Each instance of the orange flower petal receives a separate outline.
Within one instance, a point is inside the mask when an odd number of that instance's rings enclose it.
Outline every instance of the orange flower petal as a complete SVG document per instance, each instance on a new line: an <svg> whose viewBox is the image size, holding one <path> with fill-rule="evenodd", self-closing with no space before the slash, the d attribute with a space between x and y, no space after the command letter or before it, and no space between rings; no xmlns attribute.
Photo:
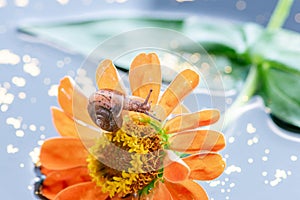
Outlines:
<svg viewBox="0 0 300 200"><path fill-rule="evenodd" d="M100 89L109 89L116 90L120 92L125 94L125 90L120 78L120 77L116 68L110 59L105 59L99 64L97 69L96 72L96 82L99 90Z"/></svg>
<svg viewBox="0 0 300 200"><path fill-rule="evenodd" d="M52 115L52 119L56 129L61 136L65 136L78 137L77 131L76 129L74 120L72 119L68 116L63 111L58 108L54 107L52 107L51 110Z"/></svg>
<svg viewBox="0 0 300 200"><path fill-rule="evenodd" d="M201 126L206 126L214 123L219 119L220 115L219 110L215 110L211 109L213 110L205 110L189 114L184 114L175 117L166 122L164 128L167 132L168 134L197 128Z"/></svg>
<svg viewBox="0 0 300 200"><path fill-rule="evenodd" d="M43 181L42 192L43 196L47 197L49 199L54 199L55 196L62 190L69 186L83 182L91 181L90 180L90 178L87 167L75 167L77 168L73 168L65 170L53 171L47 175L45 180Z"/></svg>
<svg viewBox="0 0 300 200"><path fill-rule="evenodd" d="M146 53L142 53L137 56L134 59L131 64L131 65L129 73L129 77L132 94L135 96L141 97L141 98L145 99L149 93L149 92L152 88L152 93L150 97L149 102L152 102L152 105L156 104L158 97L160 93L160 90L162 78L161 73L160 62L158 56L154 53L144 54Z"/></svg>
<svg viewBox="0 0 300 200"><path fill-rule="evenodd" d="M58 100L61 107L67 115L71 117L81 121L87 124L97 127L92 120L88 113L87 107L88 103L88 99L83 93L75 84L74 80L72 78L68 77L64 77L60 82L58 90Z"/></svg>
<svg viewBox="0 0 300 200"><path fill-rule="evenodd" d="M170 144L169 148L176 151L188 153L197 153L202 150L207 151L218 151L224 148L225 146L225 140L223 134L217 131L209 130L197 130L195 131L187 131L179 133L173 136L169 139Z"/></svg>
<svg viewBox="0 0 300 200"><path fill-rule="evenodd" d="M160 119L164 120L180 103L188 94L192 92L194 88L198 85L199 81L199 76L195 71L188 69L186 69L177 75L176 77L170 84L160 99L158 105L153 109L156 114L156 116Z"/></svg>
<svg viewBox="0 0 300 200"><path fill-rule="evenodd" d="M208 154L202 154L194 155L184 158L183 159L185 163L189 166L191 170L190 179L203 180L211 180L216 178L221 175L225 168L225 163L221 155L217 154L210 153Z"/></svg>
<svg viewBox="0 0 300 200"><path fill-rule="evenodd" d="M58 89L58 101L61 107L68 115L73 116L73 103L72 101L74 93L74 89L75 85L74 80L70 77L65 77L61 79L60 82ZM82 94L78 96L81 98L84 98L84 96L81 91L77 93Z"/></svg>
<svg viewBox="0 0 300 200"><path fill-rule="evenodd" d="M184 113L190 113L189 109L183 104L180 104L176 107L175 108L172 112L172 114L176 115L180 115Z"/></svg>
<svg viewBox="0 0 300 200"><path fill-rule="evenodd" d="M60 135L64 137L73 137L80 138L82 142L84 142L85 145L89 147L94 144L95 139L99 137L103 131L99 128L93 127L85 125L78 123L65 114L62 110L61 110L57 108L53 107L51 108L52 114L52 118L55 126Z"/></svg>
<svg viewBox="0 0 300 200"><path fill-rule="evenodd" d="M86 159L88 155L88 152L79 139L75 138L67 137L63 137L65 138L53 138L45 141L41 148L40 157L40 161L42 165L43 166L48 169L57 170L62 170L70 168L72 168L80 166L86 166Z"/></svg>
<svg viewBox="0 0 300 200"><path fill-rule="evenodd" d="M42 174L46 176L55 170L48 169L43 166L40 166L40 170Z"/></svg>
<svg viewBox="0 0 300 200"><path fill-rule="evenodd" d="M165 184L167 188L171 194L173 200L208 200L208 197L204 189L198 184L191 180L187 180L179 183L171 183L167 181L165 181Z"/></svg>
<svg viewBox="0 0 300 200"><path fill-rule="evenodd" d="M190 169L186 163L173 152L171 151L167 151L168 153L164 160L164 178L169 181L172 182L179 182L187 179L188 178L190 173Z"/></svg>
<svg viewBox="0 0 300 200"><path fill-rule="evenodd" d="M96 186L94 182L84 182L86 183L81 183L68 187L60 192L56 197L55 200L105 200L108 196L108 194L102 192L101 188L97 186Z"/></svg>
<svg viewBox="0 0 300 200"><path fill-rule="evenodd" d="M159 181L156 186L153 190L153 198L151 199L156 200L172 200L171 194L170 193L167 188L163 183Z"/></svg>
<svg viewBox="0 0 300 200"><path fill-rule="evenodd" d="M139 199L131 195L124 197L120 197L116 195L115 196L108 199L106 200L141 200L141 198Z"/></svg>

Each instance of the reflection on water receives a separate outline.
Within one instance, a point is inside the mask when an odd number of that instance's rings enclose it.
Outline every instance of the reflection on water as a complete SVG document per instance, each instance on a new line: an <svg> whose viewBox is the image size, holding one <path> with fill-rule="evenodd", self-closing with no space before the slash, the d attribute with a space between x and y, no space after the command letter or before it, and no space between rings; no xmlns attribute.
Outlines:
<svg viewBox="0 0 300 200"><path fill-rule="evenodd" d="M277 126L272 120L273 119L269 118L267 120L267 124L271 131L282 138L288 140L295 142L300 142L300 135L298 134L286 131L285 131Z"/></svg>

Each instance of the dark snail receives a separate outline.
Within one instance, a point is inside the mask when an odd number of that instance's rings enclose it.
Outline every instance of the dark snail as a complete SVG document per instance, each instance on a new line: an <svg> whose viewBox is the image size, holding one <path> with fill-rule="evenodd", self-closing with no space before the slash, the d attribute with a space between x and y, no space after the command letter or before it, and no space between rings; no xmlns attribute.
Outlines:
<svg viewBox="0 0 300 200"><path fill-rule="evenodd" d="M110 89L101 89L92 94L89 99L88 110L89 114L92 119L98 126L104 130L108 131L113 132L117 131L122 125L123 120L122 117L122 110L133 111L143 113L153 117L149 112L151 107L150 103L148 102L152 92L152 88L149 93L145 99L134 97L125 96L124 94L118 91Z"/></svg>

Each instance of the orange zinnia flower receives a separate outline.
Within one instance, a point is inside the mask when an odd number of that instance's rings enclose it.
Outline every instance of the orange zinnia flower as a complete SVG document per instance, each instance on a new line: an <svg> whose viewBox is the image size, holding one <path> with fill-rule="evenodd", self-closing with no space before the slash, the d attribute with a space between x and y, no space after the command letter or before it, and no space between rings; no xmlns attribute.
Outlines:
<svg viewBox="0 0 300 200"><path fill-rule="evenodd" d="M120 126L112 131L106 131L99 128L101 123L109 123L104 125L110 126L111 118L96 118L99 116L91 116L92 111L88 109L88 105L93 107L95 102L85 96L69 77L62 78L59 87L58 100L61 108L51 108L54 124L61 137L46 140L40 150L40 163L41 171L45 176L39 191L41 195L49 199L65 200L70 199L102 200L119 199L190 200L190 199L203 200L208 199L207 194L195 180L211 180L217 177L223 172L225 164L221 156L215 152L224 148L225 144L224 137L221 132L205 129L207 126L216 122L220 116L218 110L208 109L192 113L180 102L199 84L199 76L195 71L187 69L181 72L170 84L161 96L161 72L159 59L155 53L146 54L142 53L135 58L130 66L129 77L130 85L134 101L152 108L147 110L139 110L134 107L125 109L130 103L126 96L117 71L111 60L105 60L99 64L96 74L96 80L99 90L106 92L111 92L120 96L124 104L119 109L121 113L116 114L121 120ZM115 112L118 103L110 99L110 105L95 106L103 112Z"/></svg>

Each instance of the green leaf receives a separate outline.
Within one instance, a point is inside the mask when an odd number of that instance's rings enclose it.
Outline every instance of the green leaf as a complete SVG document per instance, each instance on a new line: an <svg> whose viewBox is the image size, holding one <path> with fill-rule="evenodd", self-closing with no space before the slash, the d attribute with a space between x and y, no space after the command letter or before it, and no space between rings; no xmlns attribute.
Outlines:
<svg viewBox="0 0 300 200"><path fill-rule="evenodd" d="M281 30L273 33L266 31L259 39L255 45L251 48L250 53L254 63L257 63L261 69L260 72L262 79L262 86L259 91L259 93L264 99L267 106L271 108L272 113L283 121L296 126L300 127L300 53L300 35L294 32L285 30Z"/></svg>
<svg viewBox="0 0 300 200"><path fill-rule="evenodd" d="M204 18L193 18L186 20L184 27L184 33L195 41L199 42L200 44L204 46L207 51L215 53L227 54L242 54L246 49L245 43L243 39L243 35L241 31L241 27L232 23L225 21L214 19L215 20Z"/></svg>
<svg viewBox="0 0 300 200"><path fill-rule="evenodd" d="M208 52L215 54L219 54L228 56L239 60L247 53L249 48L257 39L261 35L263 31L262 27L256 24L250 23L241 24L241 23L226 21L210 18L206 19L198 18L189 18L185 21L183 30L185 34L202 45Z"/></svg>
<svg viewBox="0 0 300 200"><path fill-rule="evenodd" d="M292 73L293 69L290 71L285 68L280 68L274 63L266 63L261 67L261 71L263 84L259 92L263 97L267 106L271 109L272 113L283 121L298 127L300 126L300 100L299 96L300 92L300 72L296 73Z"/></svg>
<svg viewBox="0 0 300 200"><path fill-rule="evenodd" d="M19 31L39 38L63 49L80 53L86 56L102 42L110 37L114 36L123 32L139 28L150 27L159 27L168 28L179 31L182 30L183 20L179 19L164 19L148 18L105 18L90 20L59 22L37 23L19 27Z"/></svg>
<svg viewBox="0 0 300 200"><path fill-rule="evenodd" d="M253 62L258 63L265 61L276 63L278 63L280 68L285 68L289 71L300 72L300 37L299 33L294 32L286 30L281 30L276 32L271 32L265 31L257 41L251 48L249 54L253 58Z"/></svg>

